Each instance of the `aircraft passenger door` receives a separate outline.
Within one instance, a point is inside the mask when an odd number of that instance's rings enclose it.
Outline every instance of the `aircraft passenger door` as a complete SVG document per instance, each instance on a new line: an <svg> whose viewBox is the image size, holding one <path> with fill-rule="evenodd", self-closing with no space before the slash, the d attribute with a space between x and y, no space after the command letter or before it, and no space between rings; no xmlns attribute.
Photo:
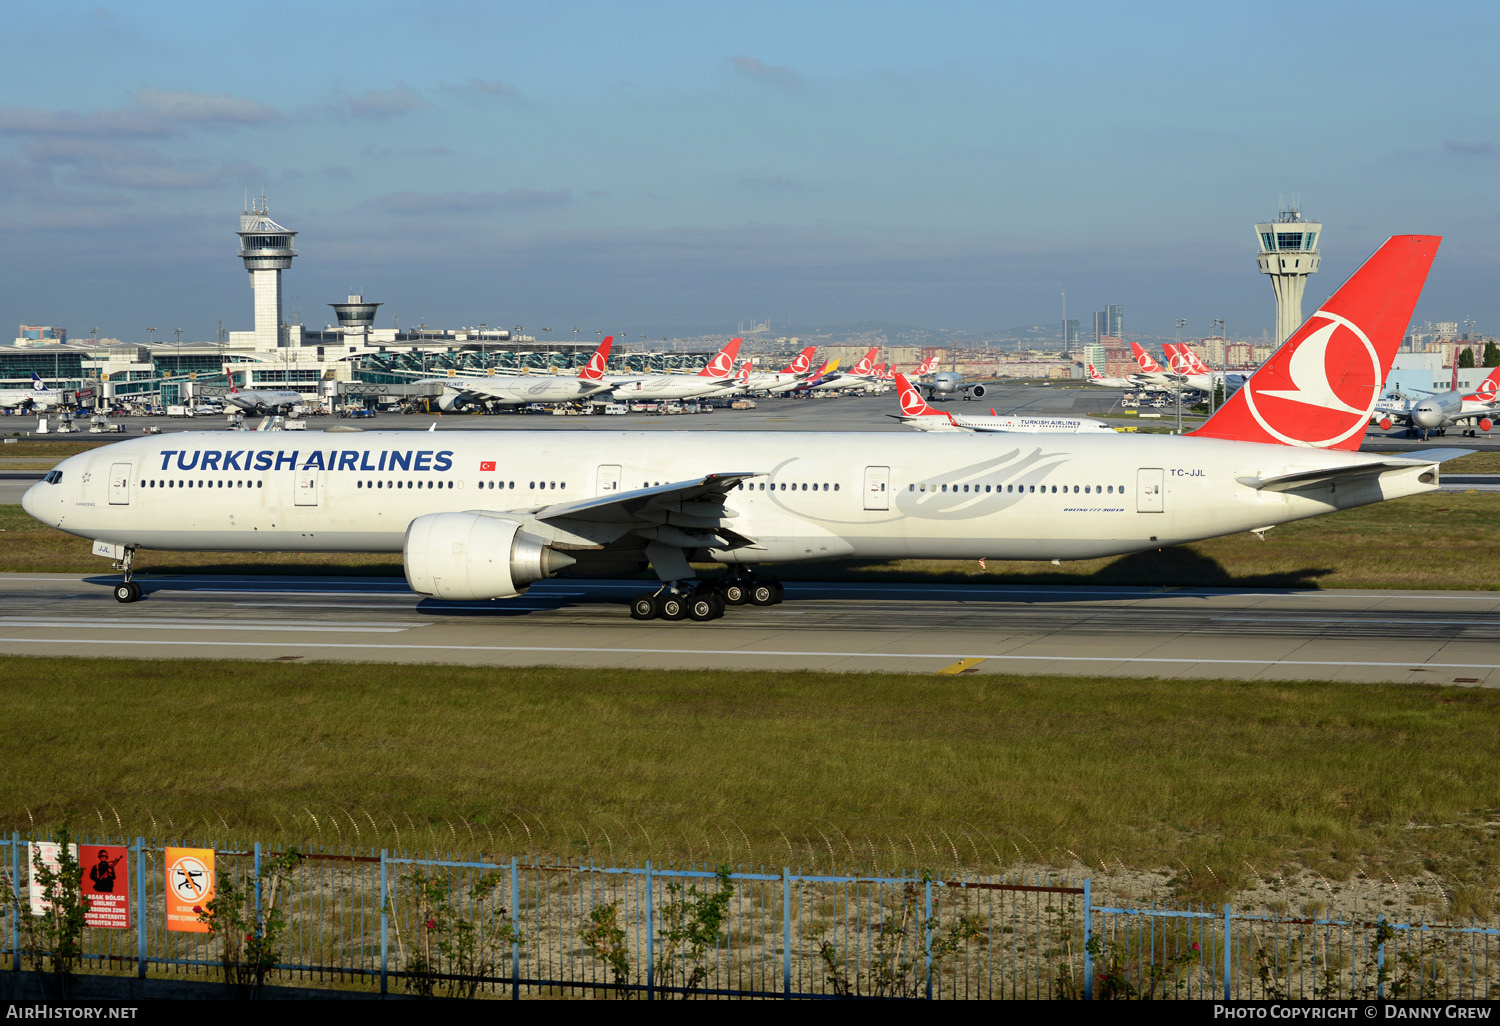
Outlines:
<svg viewBox="0 0 1500 1026"><path fill-rule="evenodd" d="M864 484L864 510L886 510L890 509L889 488L890 467L882 466L865 467Z"/></svg>
<svg viewBox="0 0 1500 1026"><path fill-rule="evenodd" d="M294 498L294 505L298 506L311 507L318 505L318 473L316 469L295 471Z"/></svg>
<svg viewBox="0 0 1500 1026"><path fill-rule="evenodd" d="M132 472L132 463L117 463L111 465L109 480L109 505L128 505L130 501L130 487Z"/></svg>
<svg viewBox="0 0 1500 1026"><path fill-rule="evenodd" d="M622 473L622 467L618 465L601 465L597 468L596 485L596 495L602 495L613 494L619 492Z"/></svg>
<svg viewBox="0 0 1500 1026"><path fill-rule="evenodd" d="M1137 490L1138 512L1147 513L1164 512L1164 470L1154 468L1138 469L1138 485Z"/></svg>

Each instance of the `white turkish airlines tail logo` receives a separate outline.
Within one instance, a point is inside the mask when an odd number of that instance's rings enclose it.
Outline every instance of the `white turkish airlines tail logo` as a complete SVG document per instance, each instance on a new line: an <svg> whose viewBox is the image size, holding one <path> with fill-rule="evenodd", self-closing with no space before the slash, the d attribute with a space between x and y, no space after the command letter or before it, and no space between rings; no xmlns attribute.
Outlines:
<svg viewBox="0 0 1500 1026"><path fill-rule="evenodd" d="M873 362L874 349L872 349L850 370L851 375L869 375Z"/></svg>
<svg viewBox="0 0 1500 1026"><path fill-rule="evenodd" d="M1212 373L1211 369L1192 351L1185 346L1182 351L1188 358L1190 362L1191 373L1198 374L1208 374Z"/></svg>
<svg viewBox="0 0 1500 1026"><path fill-rule="evenodd" d="M1137 354L1136 361L1141 370L1148 371L1159 369L1154 360L1149 354L1142 350Z"/></svg>
<svg viewBox="0 0 1500 1026"><path fill-rule="evenodd" d="M1295 388L1283 390L1259 390L1260 395L1285 399L1313 406L1361 415L1367 414L1372 407L1362 410L1347 403L1336 395L1327 375L1327 351L1335 330L1340 326L1339 322L1331 322L1307 336L1292 355L1288 364L1288 373Z"/></svg>
<svg viewBox="0 0 1500 1026"><path fill-rule="evenodd" d="M810 366L810 355L804 352L798 355L789 366L788 370L793 373L800 374L808 370Z"/></svg>
<svg viewBox="0 0 1500 1026"><path fill-rule="evenodd" d="M1087 364L1089 375L1091 379L1097 379L1101 376L1092 363Z"/></svg>
<svg viewBox="0 0 1500 1026"><path fill-rule="evenodd" d="M900 406L902 415L909 417L935 415L937 411L932 410L924 401L918 389L902 374L898 372L894 375L898 386Z"/></svg>
<svg viewBox="0 0 1500 1026"><path fill-rule="evenodd" d="M1185 354L1179 351L1171 358L1170 363L1173 370L1180 374L1189 374L1192 370L1191 362Z"/></svg>
<svg viewBox="0 0 1500 1026"><path fill-rule="evenodd" d="M224 369L229 385L229 390L231 394L239 392L233 373L227 364Z"/></svg>
<svg viewBox="0 0 1500 1026"><path fill-rule="evenodd" d="M1254 387L1254 378L1245 388L1248 409L1260 426L1274 437L1288 444L1326 448L1337 444L1364 430L1378 402L1383 383L1380 357L1365 332L1347 318L1320 310L1308 319L1322 318L1326 323L1312 331L1299 343L1286 362L1284 372L1294 387L1286 389ZM1305 415L1261 407L1264 400L1272 398L1350 415L1346 427L1326 439L1305 439ZM1336 393L1328 374L1330 346L1334 348L1333 365L1345 369L1340 382L1348 382L1352 371L1356 383L1365 365L1358 359L1361 349L1369 361L1367 380L1357 386L1365 390L1362 407L1351 404Z"/></svg>
<svg viewBox="0 0 1500 1026"><path fill-rule="evenodd" d="M1475 394L1481 401L1490 402L1495 400L1497 394L1500 390L1500 373L1493 373L1477 387Z"/></svg>
<svg viewBox="0 0 1500 1026"><path fill-rule="evenodd" d="M749 361L746 361L742 366L738 376L741 383L748 383L751 372L751 365Z"/></svg>
<svg viewBox="0 0 1500 1026"><path fill-rule="evenodd" d="M732 370L732 363L726 352L721 351L715 356L706 369L706 373L715 376L727 376Z"/></svg>

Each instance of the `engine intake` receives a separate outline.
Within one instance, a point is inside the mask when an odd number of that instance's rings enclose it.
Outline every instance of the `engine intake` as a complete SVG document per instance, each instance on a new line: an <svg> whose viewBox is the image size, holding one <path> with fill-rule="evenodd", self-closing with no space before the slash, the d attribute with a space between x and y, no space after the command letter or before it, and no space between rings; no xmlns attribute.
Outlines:
<svg viewBox="0 0 1500 1026"><path fill-rule="evenodd" d="M413 520L406 531L402 560L408 585L416 593L446 600L511 598L522 594L531 583L549 577L575 562L574 558L547 546L542 539L524 532L521 522L472 512L451 512L424 515Z"/></svg>
<svg viewBox="0 0 1500 1026"><path fill-rule="evenodd" d="M983 384L975 384L970 391L970 395L975 399L981 399L987 394L987 390Z"/></svg>

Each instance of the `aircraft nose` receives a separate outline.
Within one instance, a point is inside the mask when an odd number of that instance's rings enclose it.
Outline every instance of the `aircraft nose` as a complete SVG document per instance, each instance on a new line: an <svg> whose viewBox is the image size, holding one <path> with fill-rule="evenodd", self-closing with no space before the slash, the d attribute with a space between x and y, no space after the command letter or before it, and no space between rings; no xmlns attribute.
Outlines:
<svg viewBox="0 0 1500 1026"><path fill-rule="evenodd" d="M1413 413L1413 419L1420 427L1431 428L1438 426L1440 418L1439 412L1434 406L1427 404L1418 404Z"/></svg>
<svg viewBox="0 0 1500 1026"><path fill-rule="evenodd" d="M21 497L21 506L27 514L35 519L46 522L40 514L42 496L41 491L46 486L42 481L30 487Z"/></svg>

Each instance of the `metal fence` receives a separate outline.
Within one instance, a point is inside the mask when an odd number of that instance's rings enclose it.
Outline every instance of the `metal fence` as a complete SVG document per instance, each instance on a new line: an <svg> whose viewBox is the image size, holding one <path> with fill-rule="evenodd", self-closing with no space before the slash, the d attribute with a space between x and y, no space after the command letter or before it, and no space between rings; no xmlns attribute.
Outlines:
<svg viewBox="0 0 1500 1026"><path fill-rule="evenodd" d="M287 922L272 983L362 990L510 997L537 995L670 997L1157 998L1500 998L1500 929L1488 926L1424 926L1351 919L1273 917L1216 909L1119 908L1093 904L1091 881L1078 886L1047 880L809 875L789 869L593 865L517 859L489 861L324 849L306 852L274 900ZM77 844L128 844L133 917L130 929L85 929L85 972L220 979L223 937L166 930L164 843L80 836ZM27 962L26 840L0 837L4 885L17 900L6 904L0 955L13 970ZM266 853L259 844L247 850L216 850L215 869L253 894L257 914L273 900L255 884Z"/></svg>

